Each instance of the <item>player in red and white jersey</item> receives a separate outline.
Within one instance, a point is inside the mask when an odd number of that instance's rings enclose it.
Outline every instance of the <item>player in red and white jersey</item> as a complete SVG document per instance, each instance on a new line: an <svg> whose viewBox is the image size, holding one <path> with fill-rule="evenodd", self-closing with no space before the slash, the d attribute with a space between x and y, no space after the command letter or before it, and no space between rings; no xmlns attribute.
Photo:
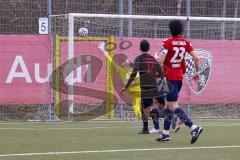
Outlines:
<svg viewBox="0 0 240 160"><path fill-rule="evenodd" d="M169 27L172 37L165 39L162 43L162 47L161 51L158 56L158 60L161 61L167 70L166 77L168 82L172 83L174 87L173 91L166 95L166 107L164 111L165 116L164 121L164 129L162 135L155 140L160 141L169 141L170 139L169 133L169 129L171 125L173 114L176 114L179 119L187 126L191 128L191 132L192 138L191 143L194 143L198 138L202 131L202 128L194 124L191 120L186 114L178 105L178 98L182 85L183 76L186 70L185 61L184 57L186 53L192 54L196 69L196 73L192 76L194 80L199 80L199 74L198 72L199 68L199 59L190 42L182 36L183 28L181 21L177 20L173 20L169 22Z"/></svg>
<svg viewBox="0 0 240 160"><path fill-rule="evenodd" d="M168 68L167 77L168 80L182 80L183 78L183 74L185 73L186 69L185 60L184 62L185 53L187 52L189 53L193 51L193 48L190 42L186 40L183 36L179 35L179 36L166 39L162 42L162 47L161 54L165 54L165 58L163 62L163 65Z"/></svg>

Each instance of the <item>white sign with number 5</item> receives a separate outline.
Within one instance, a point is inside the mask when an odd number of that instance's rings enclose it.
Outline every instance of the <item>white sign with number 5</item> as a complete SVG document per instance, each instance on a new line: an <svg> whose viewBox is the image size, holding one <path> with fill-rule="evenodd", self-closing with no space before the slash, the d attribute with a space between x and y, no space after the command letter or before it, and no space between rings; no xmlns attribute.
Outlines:
<svg viewBox="0 0 240 160"><path fill-rule="evenodd" d="M48 34L48 18L39 18L39 34Z"/></svg>

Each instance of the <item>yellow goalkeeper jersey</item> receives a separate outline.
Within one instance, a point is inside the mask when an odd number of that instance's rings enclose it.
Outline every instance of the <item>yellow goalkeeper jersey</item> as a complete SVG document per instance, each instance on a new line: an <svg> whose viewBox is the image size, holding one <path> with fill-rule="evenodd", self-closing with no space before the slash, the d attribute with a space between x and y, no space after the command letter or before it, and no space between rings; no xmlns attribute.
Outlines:
<svg viewBox="0 0 240 160"><path fill-rule="evenodd" d="M141 95L140 82L140 78L138 73L135 79L132 83L128 88L127 91L131 98L131 100L134 112L136 116L136 117L140 118L141 116L141 111L140 107L141 103ZM110 56L110 55L107 54L106 56L107 58L111 63L113 68L119 75L121 79L124 83L127 83L128 80L132 71L131 69L127 70L126 70L118 65L119 64L116 64Z"/></svg>

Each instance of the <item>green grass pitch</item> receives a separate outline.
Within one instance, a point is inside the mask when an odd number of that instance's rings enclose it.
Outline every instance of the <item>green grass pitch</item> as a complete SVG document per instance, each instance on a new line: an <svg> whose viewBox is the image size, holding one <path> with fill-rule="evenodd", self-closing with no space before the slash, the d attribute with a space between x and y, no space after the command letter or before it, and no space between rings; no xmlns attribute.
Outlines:
<svg viewBox="0 0 240 160"><path fill-rule="evenodd" d="M240 120L195 120L205 129L196 144L190 144L190 130L183 125L178 134L171 133L172 141L161 143L154 141L158 134L142 135L137 134L141 127L141 122L121 121L93 121L85 122L63 123L0 123L0 160L87 160L158 160L156 159L170 160L240 160Z"/></svg>

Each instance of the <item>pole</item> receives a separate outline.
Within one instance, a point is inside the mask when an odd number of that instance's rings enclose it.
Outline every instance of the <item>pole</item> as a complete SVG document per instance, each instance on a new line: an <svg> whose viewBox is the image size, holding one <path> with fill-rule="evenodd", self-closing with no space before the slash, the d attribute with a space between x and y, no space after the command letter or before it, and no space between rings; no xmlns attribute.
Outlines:
<svg viewBox="0 0 240 160"><path fill-rule="evenodd" d="M48 34L51 34L51 22L52 8L52 0L47 0L47 10L48 24ZM53 118L54 118L53 111L52 107L53 109L53 107L50 103L48 106L48 116L50 120Z"/></svg>
<svg viewBox="0 0 240 160"><path fill-rule="evenodd" d="M157 38L158 36L157 32L158 30L158 26L156 22L152 22L155 24L153 24L154 26L154 38Z"/></svg>
<svg viewBox="0 0 240 160"><path fill-rule="evenodd" d="M225 22L222 22L221 27L221 35L220 35L222 40L226 39L225 38ZM226 0L224 0L223 3L223 8L222 17L225 17L226 15Z"/></svg>
<svg viewBox="0 0 240 160"><path fill-rule="evenodd" d="M190 11L191 7L190 0L186 0L186 15L187 17L190 17ZM190 26L191 28L190 23L190 22L189 18L187 18L187 25L186 30L187 34L186 32L187 36L186 36L188 39L191 38L190 31Z"/></svg>
<svg viewBox="0 0 240 160"><path fill-rule="evenodd" d="M73 116L72 118L73 112L73 94L73 85L74 85L73 81L74 75L72 71L73 71L73 67L74 49L74 16L70 13L69 12L68 23L68 29L69 27L68 34L69 38L68 43L68 62L69 60L68 68L69 70L67 71L70 71L68 83L68 115L68 121L73 121Z"/></svg>
<svg viewBox="0 0 240 160"><path fill-rule="evenodd" d="M132 0L128 0L128 14L131 15L133 14L133 1ZM132 37L132 26L133 28L132 23L132 19L129 19L128 22L128 37Z"/></svg>
<svg viewBox="0 0 240 160"><path fill-rule="evenodd" d="M187 18L187 21L186 34L187 39L191 38L190 29L191 27L189 18ZM190 11L191 7L190 0L186 0L186 16L189 17L190 17ZM188 114L189 117L191 117L191 111L190 113L191 107L191 105L189 104L186 105L186 110ZM189 86L187 90L188 97L188 101L189 103L191 98L190 95L191 97L190 91L191 93Z"/></svg>
<svg viewBox="0 0 240 160"><path fill-rule="evenodd" d="M52 8L52 0L47 0L47 9L48 23L48 33L51 34L51 22Z"/></svg>
<svg viewBox="0 0 240 160"><path fill-rule="evenodd" d="M234 27L232 33L232 40L235 40L236 38L236 30L237 24L238 23L234 22ZM234 14L234 18L237 18L238 13L239 3L240 2L236 1Z"/></svg>
<svg viewBox="0 0 240 160"><path fill-rule="evenodd" d="M177 16L181 16L181 12L182 0L178 0L177 9Z"/></svg>
<svg viewBox="0 0 240 160"><path fill-rule="evenodd" d="M124 5L124 0L119 0L119 14L122 15L124 14L124 6L123 3ZM119 32L120 36L123 36L123 32L124 28L123 29L124 25L123 27L124 23L123 19L120 19L119 22L120 30L120 34Z"/></svg>

